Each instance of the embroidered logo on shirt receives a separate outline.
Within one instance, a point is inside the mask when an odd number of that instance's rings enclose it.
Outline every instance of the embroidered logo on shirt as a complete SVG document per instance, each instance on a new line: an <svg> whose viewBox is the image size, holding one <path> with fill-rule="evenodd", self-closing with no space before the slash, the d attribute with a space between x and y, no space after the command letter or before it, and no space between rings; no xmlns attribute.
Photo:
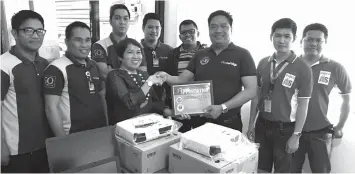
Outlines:
<svg viewBox="0 0 355 174"><path fill-rule="evenodd" d="M99 49L95 50L94 51L94 56L101 56L102 55L102 51Z"/></svg>
<svg viewBox="0 0 355 174"><path fill-rule="evenodd" d="M208 57L204 57L204 58L200 60L201 65L206 65L210 60L210 58Z"/></svg>
<svg viewBox="0 0 355 174"><path fill-rule="evenodd" d="M55 84L56 78L55 76L46 76L44 77L45 87L48 88L55 88Z"/></svg>
<svg viewBox="0 0 355 174"><path fill-rule="evenodd" d="M222 64L230 65L236 67L237 65L237 64L233 62L229 62L221 61Z"/></svg>
<svg viewBox="0 0 355 174"><path fill-rule="evenodd" d="M295 77L297 76L287 73L286 73L282 83L282 85L286 87L291 88L295 80Z"/></svg>
<svg viewBox="0 0 355 174"><path fill-rule="evenodd" d="M328 85L330 80L331 72L325 71L320 71L318 82L320 84Z"/></svg>

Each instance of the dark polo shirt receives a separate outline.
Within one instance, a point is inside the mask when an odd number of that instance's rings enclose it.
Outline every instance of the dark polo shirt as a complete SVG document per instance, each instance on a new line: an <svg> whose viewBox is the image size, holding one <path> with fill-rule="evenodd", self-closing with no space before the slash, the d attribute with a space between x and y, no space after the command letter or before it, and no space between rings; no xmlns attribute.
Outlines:
<svg viewBox="0 0 355 174"><path fill-rule="evenodd" d="M242 87L243 85L241 79L245 76L256 76L256 70L254 61L249 51L245 49L230 43L228 47L217 55L211 47L202 50L197 52L192 59L187 67L187 70L193 73L196 81L212 80L213 87L214 103L215 105L219 105L229 100L237 94L242 91ZM241 106L230 110L228 112L221 115L220 118L226 117L235 116L240 113Z"/></svg>
<svg viewBox="0 0 355 174"><path fill-rule="evenodd" d="M312 71L305 61L299 58L293 53L286 60L289 64L280 74L275 82L274 87L272 94L271 105L271 113L267 112L264 112L264 100L267 95L269 91L270 77L270 71L271 61L276 62L274 55L264 58L260 61L257 69L258 77L258 85L261 90L261 96L258 104L258 108L262 117L267 120L278 122L295 122L296 113L297 109L297 98L310 98L312 91ZM282 63L280 62L279 66L282 66Z"/></svg>
<svg viewBox="0 0 355 174"><path fill-rule="evenodd" d="M168 57L169 53L173 48L168 45L163 43L159 41L158 42L155 48L151 48L144 44L143 39L141 41L144 51L144 53L147 65L147 70L149 74L149 75L153 75L155 73L159 71L164 71L167 64ZM164 85L164 87L158 86L154 86L154 89L158 97L161 101L164 101L166 97L165 96L165 89L168 89L167 85ZM155 58L157 61L154 62Z"/></svg>
<svg viewBox="0 0 355 174"><path fill-rule="evenodd" d="M2 103L1 110L2 131L4 131L5 141L10 151L10 155L16 155L28 153L40 149L45 148L45 139L52 135L45 113L42 86L42 78L44 69L48 66L48 61L42 58L37 55L34 61L31 61L25 57L16 52L13 45L10 51L1 55L1 99Z"/></svg>
<svg viewBox="0 0 355 174"><path fill-rule="evenodd" d="M64 129L66 134L73 133L105 126L106 122L103 107L99 93L102 89L101 84L102 80L99 71L95 62L87 58L87 66L81 64L72 57L67 54L66 55L52 62L48 68L44 71L44 94L49 95L57 95L61 97L59 105L63 122Z"/></svg>
<svg viewBox="0 0 355 174"><path fill-rule="evenodd" d="M335 88L339 89L341 95L343 95L351 93L352 87L349 76L343 66L337 62L327 57L322 56L320 60L311 66L313 73L313 89L312 96L309 103L307 119L303 128L304 131L310 131L323 129L331 124L327 118L328 107L329 101L329 95L331 91Z"/></svg>
<svg viewBox="0 0 355 174"><path fill-rule="evenodd" d="M96 61L97 62L101 62L106 63L106 64L111 66L113 69L117 69L120 68L120 62L119 62L117 54L115 50L114 45L117 45L118 42L114 39L112 33L111 33L109 37L103 39L98 41L92 45L91 53L92 57L92 59ZM141 65L142 66L146 66L146 62L144 58L144 56Z"/></svg>

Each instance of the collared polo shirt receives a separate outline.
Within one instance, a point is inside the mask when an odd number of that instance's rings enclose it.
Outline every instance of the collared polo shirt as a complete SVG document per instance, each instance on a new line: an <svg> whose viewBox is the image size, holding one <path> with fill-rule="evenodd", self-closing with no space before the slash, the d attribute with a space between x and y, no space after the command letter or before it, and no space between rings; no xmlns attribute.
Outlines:
<svg viewBox="0 0 355 174"><path fill-rule="evenodd" d="M117 69L120 68L120 62L114 46L118 44L118 42L116 41L111 33L109 37L103 39L98 41L92 45L91 54L92 55L92 59L96 61L97 62L101 62L106 63L106 64L111 66L113 69ZM142 66L146 66L146 62L144 58L143 59L141 65Z"/></svg>
<svg viewBox="0 0 355 174"><path fill-rule="evenodd" d="M150 76L151 75L152 75L159 71L164 71L167 63L169 53L173 48L166 44L162 43L159 40L155 48L151 48L144 44L144 40L142 38L141 43L144 49L144 53L147 65L147 70ZM155 90L158 97L161 101L164 101L166 97L165 96L165 92L168 87L166 86L168 85L164 85L164 87L158 86L154 86L154 90ZM154 60L158 60L156 64L154 64Z"/></svg>
<svg viewBox="0 0 355 174"><path fill-rule="evenodd" d="M311 66L313 73L313 89L312 96L309 102L308 113L306 121L303 128L304 131L310 131L323 129L331 124L327 118L327 114L329 101L329 95L331 91L335 88L339 89L341 95L346 95L351 93L352 87L349 76L343 66L337 62L327 57L322 56L320 60L316 63Z"/></svg>
<svg viewBox="0 0 355 174"><path fill-rule="evenodd" d="M43 148L45 148L45 139L49 137L51 134L48 122L45 113L44 106L44 102L42 90L42 76L44 70L48 64L47 60L42 58L37 55L33 62L14 51L15 46L13 46L10 51L1 55L1 98L2 104L1 108L2 126L5 137L5 141L9 148L11 155L15 155L27 153Z"/></svg>
<svg viewBox="0 0 355 174"><path fill-rule="evenodd" d="M228 47L217 55L211 47L197 52L188 65L186 69L194 74L195 81L199 81L212 80L214 101L214 105L219 105L229 100L237 94L242 91L242 77L249 76L256 76L256 70L254 61L249 51L245 49L230 43ZM222 114L220 117L224 117L235 116L240 113L241 106L230 110L226 113Z"/></svg>
<svg viewBox="0 0 355 174"><path fill-rule="evenodd" d="M197 46L194 50L190 51L184 49L182 45L181 45L176 49L179 49L179 53L178 57L176 57L178 64L177 63L178 73L180 74L185 70L188 65L188 64L197 51L201 50L207 47L206 46L205 44L201 44L198 40L197 42Z"/></svg>
<svg viewBox="0 0 355 174"><path fill-rule="evenodd" d="M310 98L312 91L312 71L305 61L297 57L293 51L292 54L285 60L289 63L287 67L283 70L275 81L274 87L271 98L271 113L264 111L264 101L269 92L270 78L270 71L271 61L276 62L274 55L264 58L260 61L257 69L258 75L258 85L261 90L260 99L258 104L258 108L260 112L262 117L267 120L278 122L295 122L296 113L297 109L297 98ZM281 62L278 66L282 66ZM274 69L278 69L276 66Z"/></svg>
<svg viewBox="0 0 355 174"><path fill-rule="evenodd" d="M64 130L68 134L105 126L106 121L103 107L99 93L101 90L101 80L98 68L94 61L93 61L88 58L86 59L87 65L80 64L75 58L67 54L62 57L53 61L45 71L44 74L44 95L56 95L60 96L59 108L62 118Z"/></svg>

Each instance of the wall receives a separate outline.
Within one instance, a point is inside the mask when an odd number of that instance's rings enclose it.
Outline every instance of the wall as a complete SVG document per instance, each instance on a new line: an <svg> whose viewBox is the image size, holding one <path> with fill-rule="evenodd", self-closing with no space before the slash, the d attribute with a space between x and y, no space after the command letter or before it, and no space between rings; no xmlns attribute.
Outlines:
<svg viewBox="0 0 355 174"><path fill-rule="evenodd" d="M181 0L177 1L171 0L166 3L166 19L165 42L173 46L177 46L181 43L178 37L178 26L180 22L186 19L192 19L197 23L200 33L200 40L204 43L210 44L208 33L208 16L214 11L222 9L228 11L233 15L234 21L232 33L232 41L237 44L248 49L254 58L256 65L260 59L272 53L274 49L269 38L272 24L277 20L284 17L289 17L296 21L298 28L298 38L295 42L293 48L297 53L301 53L300 40L302 36L302 31L306 25L316 22L323 23L328 27L329 33L328 43L326 46L325 54L340 62L344 65L352 79L353 85L355 82L355 71L352 67L355 62L353 55L353 41L355 38L351 31L355 31L355 12L353 9L352 1L348 0L339 1L321 0L308 1L304 0L293 1L287 0L270 0L266 1L256 0L243 1L239 0L220 0L216 1L190 0ZM333 169L332 172L355 172L355 165L353 165L355 158L355 139L352 135L355 130L355 104L354 95L351 95L353 99L351 105L353 108L348 121L344 128L344 138L340 141L335 141L331 160ZM339 115L340 105L341 99L334 91L331 95L328 117L333 123L336 123ZM249 102L242 109L242 117L244 124L244 132L246 131L249 117ZM308 165L305 165L305 172L310 172Z"/></svg>

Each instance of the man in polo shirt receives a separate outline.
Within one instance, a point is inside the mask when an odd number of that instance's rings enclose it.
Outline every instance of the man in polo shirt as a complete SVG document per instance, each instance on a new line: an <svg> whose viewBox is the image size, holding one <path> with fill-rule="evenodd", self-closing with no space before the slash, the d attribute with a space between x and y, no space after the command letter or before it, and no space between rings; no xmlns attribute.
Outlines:
<svg viewBox="0 0 355 174"><path fill-rule="evenodd" d="M233 19L229 13L221 10L212 12L208 19L209 29L209 33L212 44L211 47L197 52L194 56L185 70L178 76L171 76L165 72L161 72L156 75L158 75L169 84L182 84L194 79L196 81L211 80L213 85L214 104L204 109L206 113L196 119L198 122L195 127L203 124L208 121L237 130L242 131L242 124L240 112L242 105L252 99L256 94L257 81L256 80L256 70L253 58L251 56L248 50L235 45L230 41ZM244 86L244 90L242 90L242 86Z"/></svg>
<svg viewBox="0 0 355 174"><path fill-rule="evenodd" d="M312 71L305 61L297 57L291 49L292 44L296 37L297 27L295 22L291 19L287 18L283 18L275 22L272 27L270 37L273 43L276 52L272 55L262 59L259 63L257 70L258 76L258 83L259 89L257 93L259 95L251 102L249 127L247 135L254 140L254 131L255 129L255 142L260 143L259 154L259 161L258 168L260 172L271 172L274 165L274 173L279 173L290 172L292 154L297 150L300 136L307 114L308 103L312 90ZM260 112L254 129L255 119L257 114L257 110Z"/></svg>
<svg viewBox="0 0 355 174"><path fill-rule="evenodd" d="M112 69L116 69L120 67L120 63L117 56L116 52L114 49L114 45L128 37L127 36L127 32L129 27L130 17L130 13L128 9L125 5L121 4L116 4L110 7L110 24L112 27L112 31L109 37L103 39L98 41L92 45L92 49L91 56L92 54L92 59L96 61L99 67L100 72L105 79L107 75ZM144 58L141 65L141 70L146 71L146 63Z"/></svg>
<svg viewBox="0 0 355 174"><path fill-rule="evenodd" d="M197 39L199 35L197 24L192 20L185 20L180 23L179 28L180 34L179 36L182 43L180 46L170 51L165 69L168 74L175 76L177 76L183 72L186 68L188 64L197 51L204 49L206 46L205 44L201 44ZM178 130L181 132L185 132L192 129L193 125L192 120L180 120L184 125ZM167 88L166 92L167 94L166 98L166 102L168 106L172 107L171 89Z"/></svg>
<svg viewBox="0 0 355 174"><path fill-rule="evenodd" d="M91 60L87 57L90 51L91 43L90 29L85 23L79 22L74 22L67 26L65 31L66 35L66 39L65 41L68 49L65 55L51 63L44 73L44 90L46 106L46 112L51 126L55 136L62 136L68 134L87 130L102 127L107 125L107 118L105 118L104 105L105 100L103 94L101 93L103 80L102 79L98 68L94 61Z"/></svg>
<svg viewBox="0 0 355 174"><path fill-rule="evenodd" d="M42 58L38 54L38 50L41 46L46 32L44 28L44 21L41 15L31 10L22 10L15 14L11 20L12 30L11 32L17 44L12 47L10 51L1 55L1 121L1 160L2 172L26 173L49 172L46 152L45 147L45 139L51 136L50 128L45 114L43 97L42 92L42 77L44 69L48 66L48 61Z"/></svg>
<svg viewBox="0 0 355 174"><path fill-rule="evenodd" d="M163 43L159 40L162 28L159 15L154 13L147 13L143 19L143 23L142 27L144 34L144 39L141 40L141 43L144 49L144 52L147 64L147 70L150 75L152 75L159 71L165 70L166 63L168 58L169 51L173 48ZM165 91L164 87L160 86L154 86L154 90L155 90L160 100L165 101Z"/></svg>
<svg viewBox="0 0 355 174"><path fill-rule="evenodd" d="M331 169L330 156L330 151L332 139L332 133L334 132L335 138L342 138L342 130L349 114L350 108L350 95L352 87L351 85L349 76L343 66L337 62L327 57L322 54L323 47L328 38L328 30L323 24L315 23L306 26L303 32L303 36L302 43L304 51L302 58L304 60L312 67L314 83L312 96L309 103L309 107L307 117L300 140L298 149L296 152L292 161L292 172L301 173L306 154L308 154L309 162L311 167L312 173L330 173ZM340 114L340 119L337 125L333 127L327 118L327 114L329 101L329 95L334 87L338 88L342 97L342 102Z"/></svg>

